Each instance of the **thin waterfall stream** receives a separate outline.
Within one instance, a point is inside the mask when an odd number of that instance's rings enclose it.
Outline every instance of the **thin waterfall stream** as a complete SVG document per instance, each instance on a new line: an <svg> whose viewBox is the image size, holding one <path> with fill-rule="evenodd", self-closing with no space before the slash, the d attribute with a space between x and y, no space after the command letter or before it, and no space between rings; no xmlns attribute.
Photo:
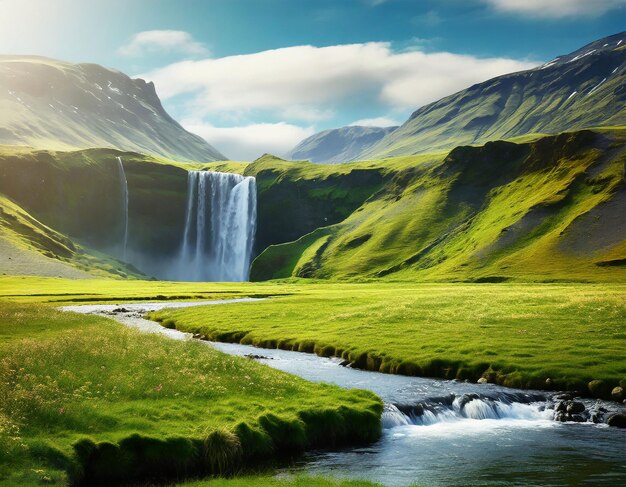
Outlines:
<svg viewBox="0 0 626 487"><path fill-rule="evenodd" d="M127 178L125 172L121 157L117 157L118 167L118 173L121 186L121 197L122 219L122 227L123 231L120 246L120 255L123 260L126 256L126 253L128 244L129 222L129 195Z"/></svg>
<svg viewBox="0 0 626 487"><path fill-rule="evenodd" d="M365 479L391 486L423 485L428 486L557 486L580 485L613 487L626 484L626 431L606 426L604 422L610 414L625 410L623 405L542 391L516 390L495 385L392 375L342 367L339 359L277 349L261 349L241 344L203 342L228 354L255 358L265 364L311 381L332 383L341 387L368 389L380 396L386 404L382 417L383 431L380 441L364 447L309 452L294 465L283 470L281 474L302 473L351 479ZM66 311L101 314L144 332L159 333L173 339L190 340L193 335L164 327L143 317L146 312L164 308L210 305L253 306L258 299L243 299L203 302L160 302L113 305L85 305L64 307ZM563 422L557 419L562 405L573 403L583 406L584 412Z"/></svg>

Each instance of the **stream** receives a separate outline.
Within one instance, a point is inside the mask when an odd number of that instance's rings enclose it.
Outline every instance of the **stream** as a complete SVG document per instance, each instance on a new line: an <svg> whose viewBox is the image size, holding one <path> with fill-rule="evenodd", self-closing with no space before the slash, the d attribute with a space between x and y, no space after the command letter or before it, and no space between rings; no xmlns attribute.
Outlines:
<svg viewBox="0 0 626 487"><path fill-rule="evenodd" d="M368 447L308 452L292 466L280 472L282 476L295 473L351 479L363 479L391 486L423 485L428 486L569 486L573 485L602 486L626 485L626 430L610 427L603 422L611 414L626 408L615 403L576 398L543 391L516 390L493 385L392 375L343 367L339 359L276 349L261 349L245 345L204 342L228 354L253 357L265 364L311 381L331 383L342 387L368 389L380 396L385 403L382 438ZM165 328L142 317L147 312L166 308L253 302L259 299L244 298L218 301L138 303L118 305L84 305L63 307L65 311L104 315L143 332L158 333L173 339L192 339L191 334Z"/></svg>

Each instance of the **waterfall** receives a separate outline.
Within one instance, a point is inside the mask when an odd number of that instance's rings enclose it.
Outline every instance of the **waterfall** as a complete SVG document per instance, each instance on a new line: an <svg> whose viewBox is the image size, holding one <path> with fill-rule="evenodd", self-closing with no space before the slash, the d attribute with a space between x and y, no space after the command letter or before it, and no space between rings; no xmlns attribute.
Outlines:
<svg viewBox="0 0 626 487"><path fill-rule="evenodd" d="M256 226L256 178L234 174L204 171L189 171L184 234L180 254L175 265L176 278L181 280L204 281L244 281L248 280Z"/></svg>
<svg viewBox="0 0 626 487"><path fill-rule="evenodd" d="M117 157L118 167L118 173L121 185L121 199L123 230L122 239L120 245L120 256L125 259L126 256L126 251L128 240L129 222L128 203L129 199L128 184L121 158L122 157Z"/></svg>

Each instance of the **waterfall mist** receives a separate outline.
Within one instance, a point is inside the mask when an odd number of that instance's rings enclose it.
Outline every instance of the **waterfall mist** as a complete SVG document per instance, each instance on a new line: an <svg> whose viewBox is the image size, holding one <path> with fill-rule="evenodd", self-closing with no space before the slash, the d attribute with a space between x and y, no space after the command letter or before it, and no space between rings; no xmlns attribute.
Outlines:
<svg viewBox="0 0 626 487"><path fill-rule="evenodd" d="M203 281L246 281L249 277L249 270L256 229L256 178L234 174L204 171L189 171L184 235L180 253L172 267L173 278L180 280Z"/></svg>

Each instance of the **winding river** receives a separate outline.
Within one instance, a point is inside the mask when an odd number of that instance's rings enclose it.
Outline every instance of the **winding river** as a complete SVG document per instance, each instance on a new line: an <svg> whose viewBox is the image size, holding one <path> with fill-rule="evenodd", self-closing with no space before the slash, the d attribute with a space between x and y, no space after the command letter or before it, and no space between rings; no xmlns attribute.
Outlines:
<svg viewBox="0 0 626 487"><path fill-rule="evenodd" d="M391 375L342 367L338 359L321 357L311 354L233 344L205 342L211 346L231 355L254 356L267 365L299 376L311 381L332 383L342 387L369 389L384 399L383 436L371 446L333 451L312 451L282 473L303 472L307 474L369 480L391 486L404 486L417 483L426 486L573 486L626 486L626 431L591 421L592 414L606 415L621 407L613 403L575 399L584 405L588 419L583 422L560 422L553 420L560 398L544 392L509 389L490 384L479 384ZM165 308L252 302L257 299L245 298L223 301L147 303L143 304L67 306L64 310L109 316L126 325L147 332L159 333L174 339L192 339L190 334L165 328L142 317L146 312Z"/></svg>

